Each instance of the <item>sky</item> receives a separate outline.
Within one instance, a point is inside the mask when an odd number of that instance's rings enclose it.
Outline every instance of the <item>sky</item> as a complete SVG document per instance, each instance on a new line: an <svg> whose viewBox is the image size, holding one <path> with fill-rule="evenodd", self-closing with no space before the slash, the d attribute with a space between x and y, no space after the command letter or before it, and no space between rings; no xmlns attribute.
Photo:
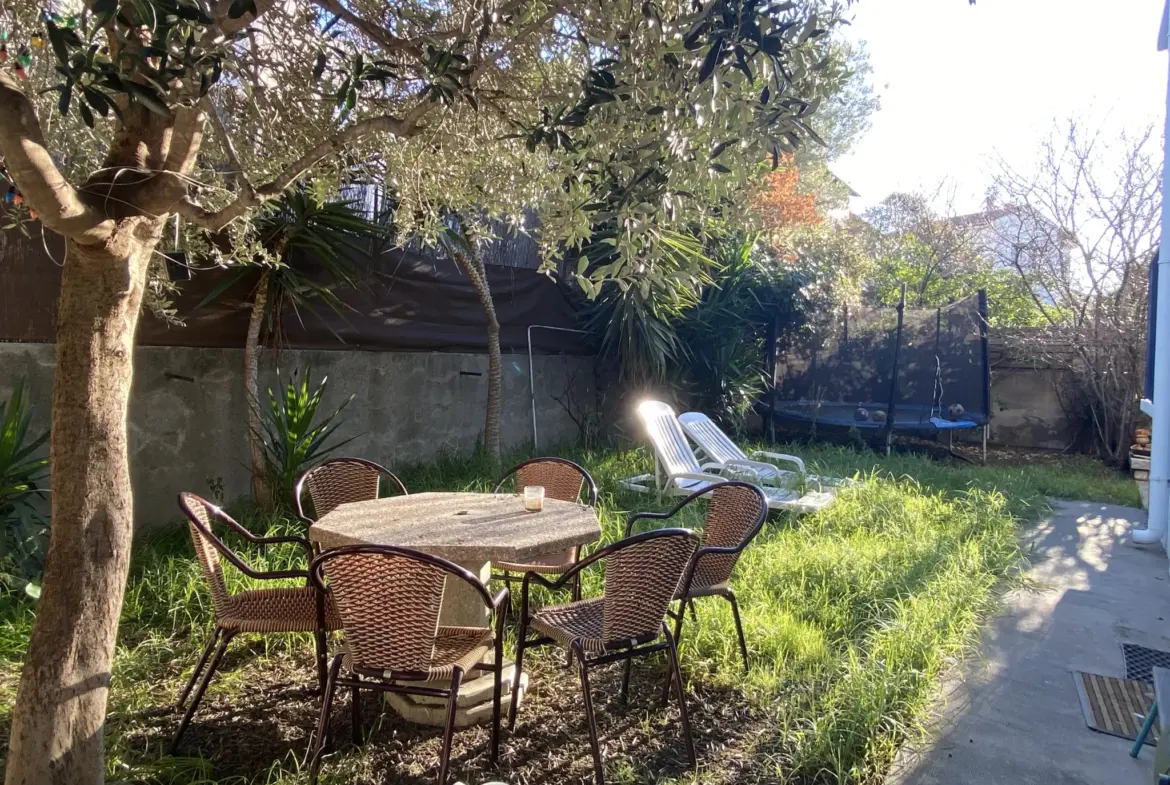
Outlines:
<svg viewBox="0 0 1170 785"><path fill-rule="evenodd" d="M1090 128L1112 131L1162 125L1166 113L1167 52L1157 52L1157 36L1164 0L979 0L972 6L965 0L859 0L849 11L854 23L843 32L854 41L865 42L873 69L871 83L882 104L869 130L853 150L833 163L833 171L859 194L851 206L859 212L895 191L934 191L945 179L958 213L979 210L988 186L993 161L999 156L1018 168L1028 168L1035 160L1038 143L1049 134L1055 121L1075 117Z"/></svg>

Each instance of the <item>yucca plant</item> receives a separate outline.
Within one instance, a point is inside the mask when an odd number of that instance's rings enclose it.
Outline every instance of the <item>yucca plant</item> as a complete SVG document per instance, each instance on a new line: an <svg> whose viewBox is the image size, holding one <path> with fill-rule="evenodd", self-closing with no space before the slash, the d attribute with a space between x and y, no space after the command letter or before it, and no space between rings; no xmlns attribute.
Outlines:
<svg viewBox="0 0 1170 785"><path fill-rule="evenodd" d="M785 332L797 329L803 322L807 302L802 292L803 280L776 262L752 235L727 236L713 243L709 251L717 266L712 283L704 287L698 302L681 314L674 325L681 346L680 359L674 367L673 381L688 405L710 414L732 430L740 431L751 407L766 385L765 337L773 320Z"/></svg>
<svg viewBox="0 0 1170 785"><path fill-rule="evenodd" d="M286 385L278 386L278 391L268 388L268 406L261 417L261 431L257 436L263 447L265 477L273 493L273 504L277 507L291 505L294 486L299 476L313 464L350 441L353 437L326 444L342 423L341 413L353 399L352 395L330 412L322 414L322 403L327 387L328 377L324 377L316 387L311 386L311 370L307 369L298 381L296 371Z"/></svg>
<svg viewBox="0 0 1170 785"><path fill-rule="evenodd" d="M10 586L22 588L34 598L39 595L39 581L43 566L43 554L48 525L41 506L48 497L44 482L48 476L48 457L34 457L49 438L47 431L31 438L29 433L32 414L25 385L23 379L17 381L8 400L0 405L0 580Z"/></svg>

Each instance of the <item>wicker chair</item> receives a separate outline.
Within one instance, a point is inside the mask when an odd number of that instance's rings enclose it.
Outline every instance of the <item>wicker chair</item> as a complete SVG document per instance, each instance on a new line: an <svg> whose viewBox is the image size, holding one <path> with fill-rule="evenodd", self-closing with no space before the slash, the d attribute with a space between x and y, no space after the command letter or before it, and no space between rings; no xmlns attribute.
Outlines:
<svg viewBox="0 0 1170 785"><path fill-rule="evenodd" d="M363 459L343 457L323 461L306 471L298 481L294 491L294 501L298 517L304 522L310 525L342 504L380 498L380 479L385 476L389 485L397 489L403 495L409 494L406 487L396 475L378 464ZM309 517L304 510L303 503L306 491L313 508L313 517Z"/></svg>
<svg viewBox="0 0 1170 785"><path fill-rule="evenodd" d="M523 580L521 614L515 663L517 672L521 671L525 649L554 642L572 652L578 664L597 785L604 785L603 767L589 684L590 667L633 658L665 650L671 663L663 690L668 693L673 682L680 707L683 734L692 768L697 765L674 638L664 619L670 604L687 580L700 539L697 534L686 529L658 529L614 542L583 559L552 581L535 572L526 573ZM583 569L602 560L606 565L604 595L530 611L530 588L534 583L552 591L567 589ZM514 729L518 702L518 680L514 682L509 724ZM627 698L628 682L623 681L622 698ZM541 637L528 639L530 628Z"/></svg>
<svg viewBox="0 0 1170 785"><path fill-rule="evenodd" d="M338 629L340 622L329 598L317 592L309 582L308 570L257 571L215 534L213 527L218 523L256 545L297 544L305 549L309 559L313 549L306 539L293 536L260 537L247 530L216 506L194 494L182 493L179 497L179 505L187 519L196 554L210 588L215 614L215 628L177 702L178 709L182 710L193 688L199 682L172 742L171 751L176 751L232 639L239 633L314 633L316 641L318 680L321 687L325 685L325 637L328 631ZM233 594L228 591L221 559L225 560L248 577L265 580L305 579L305 586L245 590Z"/></svg>
<svg viewBox="0 0 1170 785"><path fill-rule="evenodd" d="M447 709L438 777L439 785L446 782L459 688L465 673L472 669L492 671L494 678L491 760L497 762L499 749L504 629L509 593L505 586L493 599L473 573L442 558L396 546L354 545L326 551L314 559L309 571L316 588L333 596L347 645L334 657L329 670L316 733L310 749L310 783L316 783L329 734L328 725L334 694L339 686L350 688L354 744L361 743L360 689L445 698ZM446 580L464 581L478 593L495 618L495 627L440 627L439 616ZM409 683L450 679L446 688ZM482 662L489 653L495 653L491 663Z"/></svg>
<svg viewBox="0 0 1170 785"><path fill-rule="evenodd" d="M501 493L511 478L518 493L526 486L543 486L547 497L561 501L578 502L583 491L587 492L588 506L596 507L598 495L597 485L587 470L572 461L551 457L543 457L526 461L506 471L495 487L492 493ZM492 576L510 586L513 581L519 582L526 572L535 572L546 575L561 575L579 561L580 546L576 546L550 559L524 563L497 562L492 565L496 570ZM573 585L573 600L580 599L579 574Z"/></svg>
<svg viewBox="0 0 1170 785"><path fill-rule="evenodd" d="M680 588L678 609L667 613L675 619L675 639L680 641L684 617L684 603L695 615L694 600L701 597L720 596L730 603L735 624L744 668L748 669L748 654L736 595L729 584L732 572L742 552L760 531L768 513L767 499L758 487L747 483L732 481L706 488L689 496L667 513L638 513L629 517L626 528L626 536L630 536L636 522L642 520L669 520L689 505L704 497L710 497L700 547L696 553L689 582Z"/></svg>

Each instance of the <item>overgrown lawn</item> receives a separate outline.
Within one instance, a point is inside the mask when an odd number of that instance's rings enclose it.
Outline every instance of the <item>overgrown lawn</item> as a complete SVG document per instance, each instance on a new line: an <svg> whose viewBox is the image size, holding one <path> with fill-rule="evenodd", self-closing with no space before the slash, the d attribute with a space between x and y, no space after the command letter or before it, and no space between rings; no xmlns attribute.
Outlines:
<svg viewBox="0 0 1170 785"><path fill-rule="evenodd" d="M982 467L910 456L881 457L867 451L803 446L794 449L819 473L860 478L828 511L795 520L775 514L741 561L734 578L751 652L751 670L742 672L729 606L717 597L699 601L697 625L689 620L681 647L700 756L700 783L746 782L863 783L880 781L898 747L921 719L941 671L975 642L980 624L994 609L998 589L1021 561L1016 541L1021 521L1041 515L1047 496L1137 504L1133 482L1086 459ZM186 759L162 754L178 718L173 701L210 628L212 606L184 526L173 525L139 541L124 610L107 733L110 779L167 782L291 783L306 780L300 766L316 715L308 636L240 637L185 740ZM522 708L516 736L505 738L501 770L489 768L484 728L457 732L452 775L467 782L556 783L591 779L591 767L576 678L551 648L533 662L531 695ZM618 705L615 674L600 674L595 684L608 776L612 782L687 781L675 709L660 710L657 698L664 664L655 661L637 668L630 705ZM406 725L371 700L365 714L372 737L362 749L343 746L325 762L323 782L432 782L438 747L437 730ZM597 452L560 450L591 469L601 488L600 511L606 543L620 536L627 513L670 505L619 488L619 478L650 470L652 462L644 450ZM0 722L6 734L21 659L35 607L19 597L0 598ZM482 462L449 458L399 472L411 490L489 490L492 478ZM240 520L257 532L287 529L295 524L237 507ZM248 551L255 562L270 568L295 565L301 554L287 548L264 554ZM348 739L346 700L340 697L337 740ZM586 594L601 590L596 573L586 583Z"/></svg>

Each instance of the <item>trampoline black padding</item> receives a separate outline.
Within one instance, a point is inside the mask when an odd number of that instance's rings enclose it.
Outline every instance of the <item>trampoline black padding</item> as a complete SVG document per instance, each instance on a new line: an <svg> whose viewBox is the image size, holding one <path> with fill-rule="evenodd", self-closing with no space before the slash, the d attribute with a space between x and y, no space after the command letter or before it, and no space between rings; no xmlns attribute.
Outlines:
<svg viewBox="0 0 1170 785"><path fill-rule="evenodd" d="M778 364L776 395L768 407L771 415L780 420L927 435L986 426L990 409L990 380L987 342L986 295L981 291L945 307L928 309L905 309L904 298L897 308L858 308L843 313L839 321L788 348Z"/></svg>

